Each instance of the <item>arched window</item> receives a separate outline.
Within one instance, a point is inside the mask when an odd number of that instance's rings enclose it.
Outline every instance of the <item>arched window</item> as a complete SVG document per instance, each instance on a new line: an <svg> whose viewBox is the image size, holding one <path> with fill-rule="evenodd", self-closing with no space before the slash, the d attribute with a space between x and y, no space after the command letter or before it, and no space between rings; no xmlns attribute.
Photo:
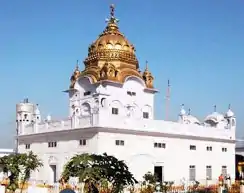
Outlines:
<svg viewBox="0 0 244 193"><path fill-rule="evenodd" d="M81 114L84 116L89 116L91 113L91 108L89 104L87 103L83 103L82 106L81 110Z"/></svg>
<svg viewBox="0 0 244 193"><path fill-rule="evenodd" d="M120 110L122 106L121 102L116 100L117 101L113 101L111 104L112 110L111 108L111 113L114 115L118 115Z"/></svg>
<svg viewBox="0 0 244 193"><path fill-rule="evenodd" d="M151 117L151 113L152 111L150 106L149 105L145 105L142 109L143 117L145 119L149 119Z"/></svg>
<svg viewBox="0 0 244 193"><path fill-rule="evenodd" d="M80 115L80 110L77 108L75 111L76 116L77 115Z"/></svg>
<svg viewBox="0 0 244 193"><path fill-rule="evenodd" d="M103 107L107 107L107 102L106 98L102 98L101 101L101 106Z"/></svg>

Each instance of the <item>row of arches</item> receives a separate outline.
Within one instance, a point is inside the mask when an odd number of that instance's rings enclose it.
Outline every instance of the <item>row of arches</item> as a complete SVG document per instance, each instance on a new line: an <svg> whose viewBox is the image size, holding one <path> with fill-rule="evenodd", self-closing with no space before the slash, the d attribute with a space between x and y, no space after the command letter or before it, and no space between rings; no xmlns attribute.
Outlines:
<svg viewBox="0 0 244 193"><path fill-rule="evenodd" d="M143 105L141 108L138 104L134 103L130 104L126 104L124 105L121 101L117 100L113 100L110 105L110 108L112 108L112 115L113 113L114 115L113 111L114 111L113 109L117 109L116 111L119 113L115 113L122 116L124 116L138 118L142 118L140 117L147 118L152 118L153 113L152 107L149 105Z"/></svg>
<svg viewBox="0 0 244 193"><path fill-rule="evenodd" d="M72 113L73 111L72 115L75 116L90 116L91 112L91 105L88 103L86 102L84 103L80 106L78 106L72 105Z"/></svg>
<svg viewBox="0 0 244 193"><path fill-rule="evenodd" d="M101 105L97 104L97 108L99 106L102 108L106 108L112 114L117 115L130 117L139 118L143 117L144 118L152 118L153 112L152 107L149 105L144 105L141 107L137 104L136 103L128 104L123 104L121 101L117 100L113 100L109 105L106 98L102 98L101 100L100 98L100 104ZM90 103L86 102L85 102L81 105L74 105L74 103L71 107L72 111L72 116L90 116L92 112L92 108Z"/></svg>

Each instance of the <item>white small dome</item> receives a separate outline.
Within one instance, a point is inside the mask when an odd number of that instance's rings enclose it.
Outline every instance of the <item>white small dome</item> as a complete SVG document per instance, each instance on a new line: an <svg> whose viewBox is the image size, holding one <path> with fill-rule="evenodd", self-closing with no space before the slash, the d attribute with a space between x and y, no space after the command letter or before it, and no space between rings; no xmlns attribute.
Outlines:
<svg viewBox="0 0 244 193"><path fill-rule="evenodd" d="M49 114L46 118L47 121L51 121L51 116Z"/></svg>
<svg viewBox="0 0 244 193"><path fill-rule="evenodd" d="M38 107L39 106L36 106L35 113L37 115L41 114L40 113L40 111Z"/></svg>
<svg viewBox="0 0 244 193"><path fill-rule="evenodd" d="M226 113L226 117L229 117L227 118L232 117L234 116L234 112L230 109L228 109L228 111Z"/></svg>
<svg viewBox="0 0 244 193"><path fill-rule="evenodd" d="M194 116L190 115L187 115L185 119L185 121L189 124L199 124L200 125L201 124L199 120Z"/></svg>
<svg viewBox="0 0 244 193"><path fill-rule="evenodd" d="M185 115L186 115L186 112L184 108L184 105L181 106L180 116Z"/></svg>
<svg viewBox="0 0 244 193"><path fill-rule="evenodd" d="M180 114L181 115L185 115L186 113L187 112L183 109L181 109Z"/></svg>
<svg viewBox="0 0 244 193"><path fill-rule="evenodd" d="M209 115L205 118L205 122L211 121L217 123L221 122L221 121L225 120L224 116L222 116L224 115L217 112L213 112L213 113Z"/></svg>

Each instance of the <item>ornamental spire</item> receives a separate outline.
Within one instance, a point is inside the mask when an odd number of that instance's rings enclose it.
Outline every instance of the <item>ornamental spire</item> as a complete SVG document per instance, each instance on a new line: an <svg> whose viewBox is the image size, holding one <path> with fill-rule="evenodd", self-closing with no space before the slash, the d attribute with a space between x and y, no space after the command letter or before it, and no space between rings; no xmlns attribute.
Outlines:
<svg viewBox="0 0 244 193"><path fill-rule="evenodd" d="M191 115L191 109L189 107L188 111L188 115Z"/></svg>
<svg viewBox="0 0 244 193"><path fill-rule="evenodd" d="M112 19L114 16L115 8L114 4L111 4L110 7L110 15Z"/></svg>
<svg viewBox="0 0 244 193"><path fill-rule="evenodd" d="M116 5L112 4L110 6L110 18L106 19L106 23L107 21L109 25L110 23L110 25L113 24L117 24L119 20L115 17L115 6Z"/></svg>
<svg viewBox="0 0 244 193"><path fill-rule="evenodd" d="M146 66L145 71L148 71L148 61L146 59Z"/></svg>
<svg viewBox="0 0 244 193"><path fill-rule="evenodd" d="M75 71L79 71L79 60L77 60L76 64Z"/></svg>

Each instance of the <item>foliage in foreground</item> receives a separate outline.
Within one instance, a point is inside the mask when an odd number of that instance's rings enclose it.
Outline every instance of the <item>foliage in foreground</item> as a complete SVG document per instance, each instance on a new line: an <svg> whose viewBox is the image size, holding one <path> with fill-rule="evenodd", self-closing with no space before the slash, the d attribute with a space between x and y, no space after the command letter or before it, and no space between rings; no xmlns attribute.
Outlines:
<svg viewBox="0 0 244 193"><path fill-rule="evenodd" d="M158 180L157 176L151 173L152 172L147 172L143 177L143 186L140 190L139 192L142 193L154 193L156 190L157 188L160 192L164 193L169 192L180 192L185 190L185 188L182 184L182 186L173 186L173 182L169 181L160 182L157 182ZM208 187L200 186L200 183L197 181L195 181L193 185L186 188L187 189L187 193L217 193L218 189L217 190L215 186L211 187ZM158 187L158 188L155 187L159 186Z"/></svg>
<svg viewBox="0 0 244 193"><path fill-rule="evenodd" d="M19 183L20 181L24 184L30 177L31 172L34 171L40 167L43 166L42 161L38 159L37 155L33 154L33 152L29 152L28 154L22 153L24 154L11 154L0 158L0 166L3 170L4 173L8 175L8 178L9 182L7 186L7 189L14 192L15 190L19 188ZM21 193L23 188L24 187L21 187Z"/></svg>
<svg viewBox="0 0 244 193"><path fill-rule="evenodd" d="M133 185L138 182L129 171L128 166L124 162L119 160L113 156L109 156L105 153L102 155L90 154L83 154L74 156L65 166L64 171L62 177L66 182L71 177L78 177L80 182L86 182L88 185L88 192L92 192L96 183L103 187L107 187L110 182L112 186L112 192L116 193L122 191L124 187L129 185Z"/></svg>

